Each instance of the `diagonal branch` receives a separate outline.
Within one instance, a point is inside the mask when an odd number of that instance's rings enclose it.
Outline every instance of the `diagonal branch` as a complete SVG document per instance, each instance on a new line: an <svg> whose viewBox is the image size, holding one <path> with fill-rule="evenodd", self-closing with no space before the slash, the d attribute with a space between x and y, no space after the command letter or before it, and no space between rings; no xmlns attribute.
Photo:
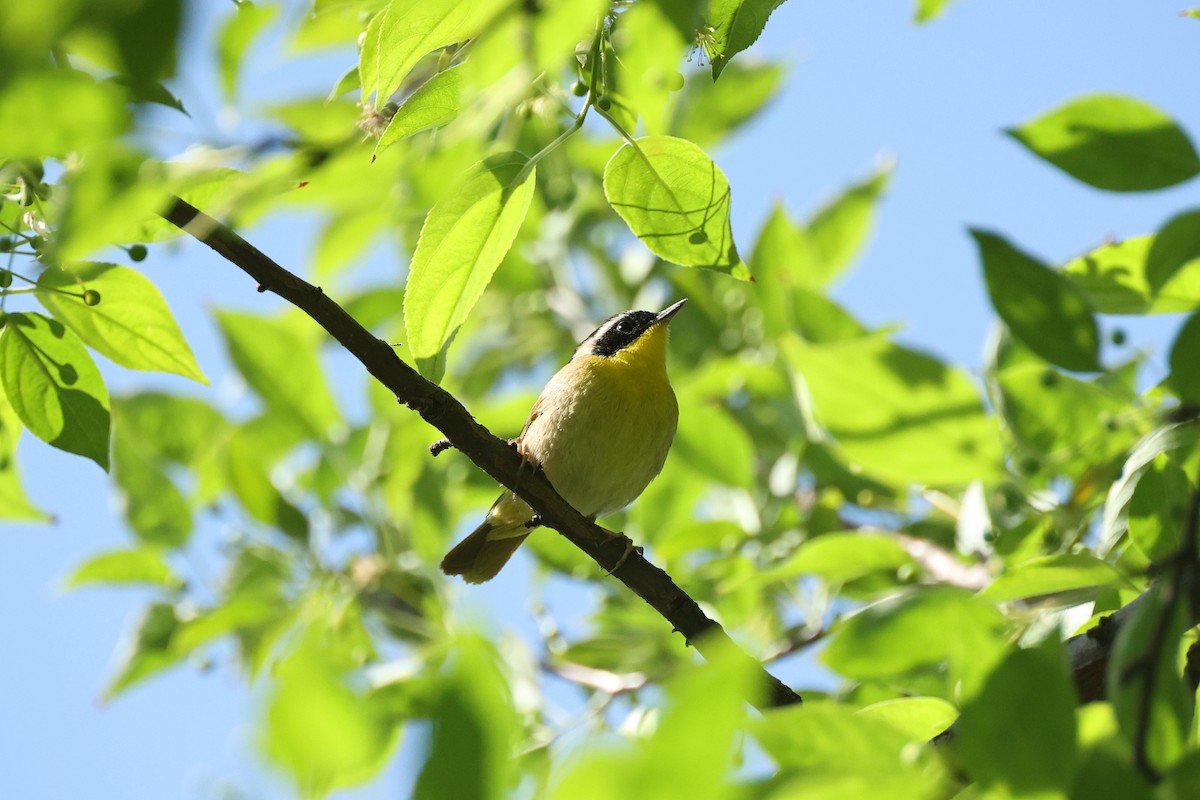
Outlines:
<svg viewBox="0 0 1200 800"><path fill-rule="evenodd" d="M762 687L757 705L762 709L799 703L802 698L736 647L726 632L664 572L634 550L622 564L623 540L588 520L562 499L540 472L520 469L523 460L511 446L479 424L453 396L425 379L395 355L392 346L372 335L320 289L281 267L227 227L176 196L161 216L218 253L258 281L258 291L272 291L310 316L354 356L401 401L442 432L448 441L493 478L516 493L534 509L543 525L555 529L655 609L707 658L731 646L759 673Z"/></svg>

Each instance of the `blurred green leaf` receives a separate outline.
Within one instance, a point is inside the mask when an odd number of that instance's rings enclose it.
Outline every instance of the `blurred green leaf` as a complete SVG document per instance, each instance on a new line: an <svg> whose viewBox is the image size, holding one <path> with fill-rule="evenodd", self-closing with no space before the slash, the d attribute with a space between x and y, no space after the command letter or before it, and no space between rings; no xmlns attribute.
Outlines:
<svg viewBox="0 0 1200 800"><path fill-rule="evenodd" d="M496 653L480 639L460 638L453 644L442 672L431 686L430 713L432 726L426 759L417 780L413 794L414 800L438 800L449 797L482 799L502 797L510 774L515 715L508 689L500 672Z"/></svg>
<svg viewBox="0 0 1200 800"><path fill-rule="evenodd" d="M635 3L618 16L610 38L615 52L612 58L621 70L616 85L621 111L627 111L638 119L645 132L652 135L665 133L669 123L666 115L671 93L683 79L677 70L688 43L670 17L670 3ZM612 90L614 81L610 77L600 84L607 92ZM636 123L625 126L634 131Z"/></svg>
<svg viewBox="0 0 1200 800"><path fill-rule="evenodd" d="M1178 264L1181 233L1168 231L1172 223L1157 236L1141 236L1101 246L1065 264L1061 271L1086 294L1098 312L1108 314L1133 314L1189 312L1200 309L1200 258L1190 258L1185 264ZM1169 234L1169 238L1159 239L1163 234Z"/></svg>
<svg viewBox="0 0 1200 800"><path fill-rule="evenodd" d="M233 428L226 445L225 465L228 484L250 516L270 526L276 527L298 541L306 541L309 533L308 521L304 514L289 501L271 479L271 473L276 461L300 442L295 428L284 421L268 416L263 416Z"/></svg>
<svg viewBox="0 0 1200 800"><path fill-rule="evenodd" d="M1016 796L1031 796L1069 788L1076 760L1075 699L1068 667L1057 637L1035 648L1015 650L1007 654L987 679L981 690L964 705L958 725L958 749L971 775L985 784L1000 783ZM1030 725L1030 713L1036 714L1038 724Z"/></svg>
<svg viewBox="0 0 1200 800"><path fill-rule="evenodd" d="M867 608L838 624L822 659L827 666L846 677L860 679L879 679L903 685L904 677L930 670L948 668L948 681L964 680L969 691L988 672L1005 644L1006 620L991 604L975 597L968 591L945 586L933 586L912 590Z"/></svg>
<svg viewBox="0 0 1200 800"><path fill-rule="evenodd" d="M822 286L828 284L841 274L864 245L872 224L876 204L889 183L895 162L888 162L869 177L848 187L819 210L808 223L807 236L812 254L811 272L815 285Z"/></svg>
<svg viewBox="0 0 1200 800"><path fill-rule="evenodd" d="M0 381L0 519L19 521L45 521L49 519L49 515L37 508L27 497L21 484L16 461L16 448L22 427L15 411L7 399L3 383Z"/></svg>
<svg viewBox="0 0 1200 800"><path fill-rule="evenodd" d="M1120 95L1096 94L1077 98L1007 133L1035 154L1076 178L1097 188L1113 191L1147 191L1175 185L1200 173L1200 159L1186 134L1172 119L1156 108L1140 100Z"/></svg>
<svg viewBox="0 0 1200 800"><path fill-rule="evenodd" d="M222 310L216 316L231 358L246 381L271 409L301 424L317 438L322 438L340 416L325 379L318 356L318 346L312 338L298 335L295 325L284 319L276 319L244 313ZM297 324L308 324L307 318Z"/></svg>
<svg viewBox="0 0 1200 800"><path fill-rule="evenodd" d="M759 114L770 102L778 90L784 74L784 67L775 63L758 63L744 64L739 61L725 67L726 81L713 83L704 73L696 73L689 76L680 92L669 130L671 135L691 141L702 147L709 147L723 140Z"/></svg>
<svg viewBox="0 0 1200 800"><path fill-rule="evenodd" d="M917 0L917 6L915 19L918 23L930 20L939 16L952 0Z"/></svg>
<svg viewBox="0 0 1200 800"><path fill-rule="evenodd" d="M708 9L708 23L711 29L710 40L704 43L711 63L713 81L717 80L728 65L732 57L748 48L758 39L765 27L769 17L785 0L711 0Z"/></svg>
<svg viewBox="0 0 1200 800"><path fill-rule="evenodd" d="M86 344L119 364L134 369L169 372L208 384L161 294L151 281L135 270L114 264L86 263L72 265L69 270L50 267L39 277L37 297L59 321L73 329ZM99 292L99 303L88 305L82 295L86 291Z"/></svg>
<svg viewBox="0 0 1200 800"><path fill-rule="evenodd" d="M805 575L817 575L832 584L842 584L879 571L894 572L904 566L913 564L912 559L895 539L881 535L850 532L824 534L806 540L787 561L765 571L762 580L784 580Z"/></svg>
<svg viewBox="0 0 1200 800"><path fill-rule="evenodd" d="M912 741L924 744L949 727L958 716L958 711L953 705L942 699L934 697L903 697L897 699L879 702L859 709L857 713L861 716L882 722L905 734Z"/></svg>
<svg viewBox="0 0 1200 800"><path fill-rule="evenodd" d="M70 69L21 74L8 81L0 90L0 152L7 158L30 158L59 157L108 142L126 130L130 120L122 89L109 82L98 81L82 73Z"/></svg>
<svg viewBox="0 0 1200 800"><path fill-rule="evenodd" d="M1078 708L1076 713L1079 745L1078 765L1075 771L1075 779L1069 795L1072 798L1119 797L1123 800L1151 800L1155 795L1154 791L1132 763L1128 746L1119 740L1118 729L1112 706L1107 703L1089 703ZM1180 797L1187 796L1189 792L1183 792Z"/></svg>
<svg viewBox="0 0 1200 800"><path fill-rule="evenodd" d="M1046 360L1071 371L1094 371L1099 369L1099 337L1097 325L1087 298L1068 280L994 234L973 229L972 234L979 249L989 294L998 314L1016 338Z"/></svg>
<svg viewBox="0 0 1200 800"><path fill-rule="evenodd" d="M1170 352L1169 361L1171 372L1167 382L1183 402L1200 404L1200 311L1189 317L1178 333Z"/></svg>
<svg viewBox="0 0 1200 800"><path fill-rule="evenodd" d="M438 73L423 84L399 106L379 140L372 155L372 161L394 143L422 130L445 125L454 120L461 111L462 71L455 67Z"/></svg>
<svg viewBox="0 0 1200 800"><path fill-rule="evenodd" d="M173 639L180 625L180 619L174 606L168 603L159 602L146 607L137 623L134 635L127 645L115 674L103 692L103 699L110 700L145 679L179 662L187 654L173 647Z"/></svg>
<svg viewBox="0 0 1200 800"><path fill-rule="evenodd" d="M332 652L311 633L277 665L276 678L267 709L264 747L271 757L289 770L306 796L322 796L333 790L357 785L375 776L384 765L398 738L398 732L367 695L352 690L347 684L346 667L341 653Z"/></svg>
<svg viewBox="0 0 1200 800"><path fill-rule="evenodd" d="M259 34L278 15L279 7L272 4L255 5L251 2L239 2L223 21L216 36L216 55L222 91L226 102L232 102L237 93L237 86L244 57Z"/></svg>
<svg viewBox="0 0 1200 800"><path fill-rule="evenodd" d="M750 437L729 413L720 407L701 402L689 403L685 401L681 405L679 427L674 446L673 458L681 460L690 468L708 477L729 485L751 488L754 480L754 444Z"/></svg>
<svg viewBox="0 0 1200 800"><path fill-rule="evenodd" d="M783 340L783 350L792 366L802 376L820 422L836 440L847 458L861 466L870 474L898 482L959 485L998 474L1000 462L1000 445L996 421L985 413L979 393L966 374L927 355L892 344L879 334L828 344L807 344L795 339Z"/></svg>
<svg viewBox="0 0 1200 800"><path fill-rule="evenodd" d="M405 322L408 348L425 376L438 380L444 370L444 350L483 292L516 237L530 205L536 180L534 169L527 169L527 160L519 154L507 153L488 158L466 182L433 207L427 216L412 260L404 301Z"/></svg>
<svg viewBox="0 0 1200 800"><path fill-rule="evenodd" d="M653 253L676 264L713 269L743 279L752 277L736 252L730 225L731 193L725 176L700 148L690 142L672 137L651 136L623 145L607 164L604 174L605 194L615 210Z"/></svg>
<svg viewBox="0 0 1200 800"><path fill-rule="evenodd" d="M780 791L771 797L815 799L823 797L883 797L907 800L930 795L945 774L928 752L915 758L905 751L911 738L884 719L860 713L850 706L818 701L769 711L751 725L752 734L775 763L783 767Z"/></svg>
<svg viewBox="0 0 1200 800"><path fill-rule="evenodd" d="M1137 608L1123 621L1114 643L1107 673L1107 696L1113 704L1124 740L1135 746L1144 727L1144 754L1149 765L1160 772L1166 770L1183 755L1188 744L1195 703L1195 692L1186 685L1178 667L1182 637L1191 626L1187 603L1168 587L1167 578L1155 581Z"/></svg>
<svg viewBox="0 0 1200 800"><path fill-rule="evenodd" d="M348 265L357 262L368 247L379 235L385 233L388 220L387 211L381 208L368 209L357 209L332 217L323 228L312 255L313 269L318 276L330 275ZM402 305L398 301L394 310L399 315Z"/></svg>
<svg viewBox="0 0 1200 800"><path fill-rule="evenodd" d="M72 588L92 584L149 584L172 588L179 588L183 582L168 565L158 549L144 548L110 551L93 557L78 566L65 581L65 586Z"/></svg>
<svg viewBox="0 0 1200 800"><path fill-rule="evenodd" d="M4 329L0 337L0 377L12 407L23 424L36 436L54 447L89 458L107 471L109 466L110 415L108 393L99 371L77 336L57 321L39 314L19 312L3 316Z"/></svg>
<svg viewBox="0 0 1200 800"><path fill-rule="evenodd" d="M1137 482L1127 508L1127 522L1130 540L1153 563L1164 563L1177 550L1182 538L1181 532L1186 528L1186 511L1191 490L1191 483L1186 473L1163 453L1149 463Z"/></svg>
<svg viewBox="0 0 1200 800"><path fill-rule="evenodd" d="M980 592L980 597L993 602L1003 602L1062 594L1070 599L1063 599L1063 604L1074 604L1091 599L1103 589L1127 583L1119 572L1108 563L1086 553L1068 553L1037 558L1008 569Z"/></svg>

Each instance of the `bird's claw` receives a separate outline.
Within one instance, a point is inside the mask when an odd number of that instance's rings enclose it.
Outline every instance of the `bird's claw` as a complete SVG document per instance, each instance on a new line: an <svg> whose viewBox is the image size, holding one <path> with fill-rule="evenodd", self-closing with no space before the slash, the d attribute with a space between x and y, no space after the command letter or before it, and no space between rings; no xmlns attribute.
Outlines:
<svg viewBox="0 0 1200 800"><path fill-rule="evenodd" d="M624 534L619 532L614 533L608 533L610 540L623 540L623 552L611 569L605 570L607 574L611 575L621 568L630 556L632 554L636 552L639 557L643 552L643 548L635 545L629 537Z"/></svg>

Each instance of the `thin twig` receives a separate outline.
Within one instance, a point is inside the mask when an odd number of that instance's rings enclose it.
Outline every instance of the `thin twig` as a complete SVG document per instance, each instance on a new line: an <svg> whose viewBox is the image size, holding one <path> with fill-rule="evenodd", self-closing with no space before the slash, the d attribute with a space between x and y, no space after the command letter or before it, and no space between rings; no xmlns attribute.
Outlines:
<svg viewBox="0 0 1200 800"><path fill-rule="evenodd" d="M587 519L560 497L540 471L521 470L524 460L506 441L498 438L477 422L453 396L425 379L397 356L392 346L372 335L318 288L287 271L231 230L176 196L161 216L208 246L252 277L256 282L299 308L325 329L402 402L443 433L451 443L491 477L513 491L536 511L543 525L555 529L643 599L707 658L732 647L759 676L763 689L755 703L762 709L799 703L801 698L735 645L722 627L703 612L698 604L664 572L635 551L616 569L625 549L620 538Z"/></svg>

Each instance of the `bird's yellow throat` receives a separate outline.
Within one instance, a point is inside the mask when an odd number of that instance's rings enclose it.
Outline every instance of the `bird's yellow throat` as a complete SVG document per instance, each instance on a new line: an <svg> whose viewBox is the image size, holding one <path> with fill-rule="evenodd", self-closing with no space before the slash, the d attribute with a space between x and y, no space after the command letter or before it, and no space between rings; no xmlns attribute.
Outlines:
<svg viewBox="0 0 1200 800"><path fill-rule="evenodd" d="M598 367L607 366L627 376L632 380L652 381L658 378L666 382L666 348L668 336L668 326L664 322L653 325L631 344L608 357L594 357Z"/></svg>

